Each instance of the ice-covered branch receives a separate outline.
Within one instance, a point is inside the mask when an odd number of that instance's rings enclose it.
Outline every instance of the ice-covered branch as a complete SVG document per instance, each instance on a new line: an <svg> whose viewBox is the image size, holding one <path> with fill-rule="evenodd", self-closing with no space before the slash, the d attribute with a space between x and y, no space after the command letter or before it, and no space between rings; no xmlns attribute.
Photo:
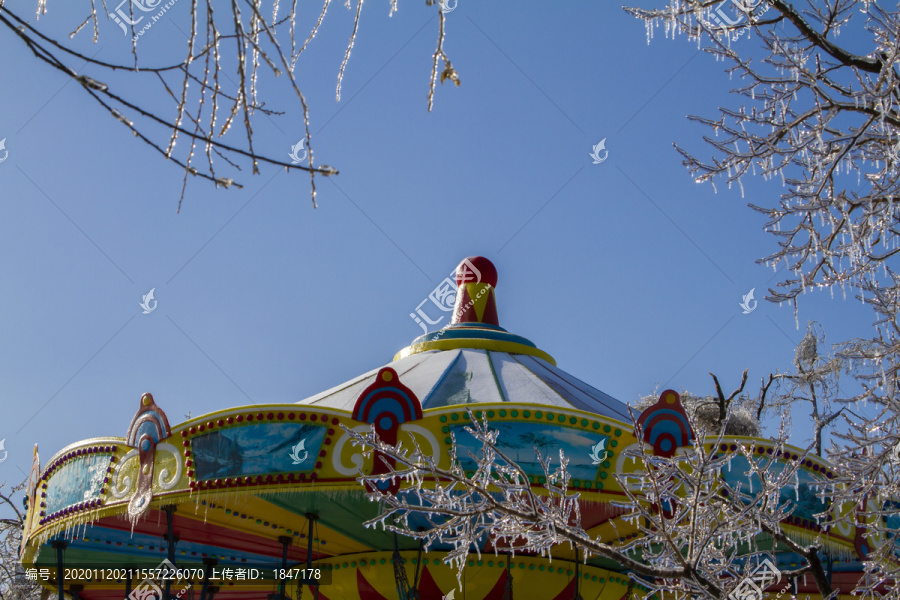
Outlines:
<svg viewBox="0 0 900 600"><path fill-rule="evenodd" d="M768 217L767 229L775 236L779 249L759 261L774 267L784 263L791 273L768 297L775 301L794 301L806 290L824 287L858 288L863 282L875 280L893 286L883 270L886 261L900 251L897 227L900 217L898 178L900 171L900 104L898 98L900 47L900 14L895 6L887 11L871 0L806 1L797 7L781 0L735 0L723 3L700 0L674 0L661 9L625 8L645 23L649 34L662 24L667 35L684 34L729 66L726 71L741 84L733 91L743 99L740 107L721 107L717 118L691 117L713 133L704 138L714 153L709 161L682 147L676 147L697 182L724 180L728 186L741 185L748 174L780 179L784 188L779 203L753 202L751 206ZM839 35L846 31L852 36L863 35L869 44L869 54L862 56L839 43Z"/></svg>
<svg viewBox="0 0 900 600"><path fill-rule="evenodd" d="M206 0L189 0L189 12L167 12L174 3L155 0L128 2L105 15L97 9L110 10L106 5L92 1L84 3L88 16L69 33L70 40L90 29L94 45L99 42L101 20L128 37L130 54L122 60L98 60L58 33L29 22L0 0L0 28L18 37L39 61L77 82L105 112L124 125L132 135L179 168L184 178L178 206L180 210L188 179L196 177L225 188L240 187L236 173L245 170L258 175L260 164L309 173L311 200L316 206L316 177L337 175L335 168L314 163L308 104L295 76L297 62L319 30L332 0L322 0L322 11L303 44L297 44L298 3L283 4L277 0L232 0L222 4ZM282 111L269 108L268 98L277 79L285 76L303 120L302 145L298 144L292 155L286 147L274 151L261 149L256 132L259 119L274 119L291 109L290 99ZM165 14L184 35L184 44L169 44L176 57L161 65L154 61L158 53L140 53L143 41L154 35L150 28ZM338 74L338 96L358 30L363 1L359 0L349 41ZM457 83L458 79L444 50L445 23L439 6L438 50ZM48 12L51 2L38 0L37 19ZM433 79L427 107L431 110L433 99ZM236 124L235 137L227 137Z"/></svg>
<svg viewBox="0 0 900 600"><path fill-rule="evenodd" d="M637 468L615 476L624 496L611 504L621 512L611 523L630 524L641 535L604 539L582 528L580 508L581 494L569 492L568 460L561 451L558 457L536 451L543 477L534 485L525 470L500 449L497 431L470 413L472 424L464 429L481 447L468 455L476 466L467 472L461 465L454 432L450 454L436 460L413 440L410 446L386 444L372 429L363 433L344 428L355 442L387 467L384 473L359 476L371 500L382 504L380 515L366 523L424 541L427 548L439 543L452 547L446 558L462 572L468 555L485 551L553 555L562 544L578 549L585 559L601 557L615 561L649 589L681 597L723 598L736 588L759 561L767 540L782 544L808 558L803 572L820 570L815 546L805 546L784 532L781 524L794 508L795 498L782 493L786 489L798 490L798 470L806 455L788 461L783 439L762 455L753 444L722 451L723 434L708 437L668 458L632 448L624 454ZM735 485L722 475L734 460L749 465L745 478ZM397 494L384 494L376 488L378 482L399 482Z"/></svg>

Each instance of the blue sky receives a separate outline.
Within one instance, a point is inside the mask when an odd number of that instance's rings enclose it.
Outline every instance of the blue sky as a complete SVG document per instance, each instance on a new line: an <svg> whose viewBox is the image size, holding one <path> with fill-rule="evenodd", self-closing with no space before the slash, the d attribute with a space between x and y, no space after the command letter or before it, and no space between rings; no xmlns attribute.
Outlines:
<svg viewBox="0 0 900 600"><path fill-rule="evenodd" d="M463 0L447 18L446 48L463 84L438 86L433 113L426 112L427 85L437 30L436 6L401 0L399 12L388 18L389 2L366 3L340 101L333 97L353 14L335 2L297 73L309 101L316 161L339 168L340 176L319 180L319 208L311 208L308 177L263 165L260 175L236 174L244 189L217 190L200 180L190 181L180 215L176 213L182 175L105 113L74 83L43 65L6 29L0 35L5 84L0 89L0 134L10 155L0 166L0 432L9 456L0 466L0 480L19 481L28 471L35 442L45 460L68 443L97 436L124 435L142 393L150 391L173 423L214 410L252 403L295 402L381 365L422 332L408 315L465 255L485 255L497 265L500 324L552 354L560 367L625 402L664 387L712 393L711 371L730 392L748 367L753 394L762 375L790 367L798 332L792 308L761 301L781 275L754 262L776 248L748 201L771 205L780 193L780 182L748 179L741 190L693 184L672 142L709 156L700 139L707 131L686 121L687 114L713 116L718 105L739 106L722 66L685 39L666 40L660 32L648 46L644 26L611 2L479 3ZM818 292L802 297L799 322L822 321L830 342L870 334L871 314L854 300ZM264 78L269 106L287 113L258 123L258 149L284 159L302 133L300 116L283 83ZM141 49L163 61L184 42L177 25L189 6L183 1L141 38ZM114 22L101 20L100 44L75 40L102 60L122 59L127 45ZM40 26L63 38L85 15L51 1ZM754 287L759 307L745 316L738 303ZM608 160L592 165L591 147L605 138ZM138 304L152 287L159 305L146 316ZM33 17L33 1L8 0L6 5ZM796 442L809 434L797 417ZM307 29L318 8L301 15Z"/></svg>

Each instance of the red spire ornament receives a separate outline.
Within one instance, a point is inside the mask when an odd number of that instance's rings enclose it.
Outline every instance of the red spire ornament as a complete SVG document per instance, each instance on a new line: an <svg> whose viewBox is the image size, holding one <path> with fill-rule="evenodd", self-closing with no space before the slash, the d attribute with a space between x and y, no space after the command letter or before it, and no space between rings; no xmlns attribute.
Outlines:
<svg viewBox="0 0 900 600"><path fill-rule="evenodd" d="M451 324L477 323L500 327L494 290L497 284L497 270L491 261L481 256L474 256L463 259L456 270L456 283L458 288L452 316Z"/></svg>

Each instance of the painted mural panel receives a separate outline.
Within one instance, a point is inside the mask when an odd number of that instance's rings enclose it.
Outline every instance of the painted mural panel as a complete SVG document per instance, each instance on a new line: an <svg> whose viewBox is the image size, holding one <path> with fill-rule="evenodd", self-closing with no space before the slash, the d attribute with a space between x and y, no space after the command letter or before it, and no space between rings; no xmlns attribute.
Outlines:
<svg viewBox="0 0 900 600"><path fill-rule="evenodd" d="M609 447L609 437L601 434L590 433L562 426L538 423L505 422L500 421L491 423L491 427L499 431L497 444L499 449L530 475L542 475L543 471L537 458L536 449L545 457L549 456L553 458L552 464L558 465L560 449L569 460L568 470L572 478L591 481L596 480L606 458L606 451ZM465 431L463 425L453 427L458 447L458 457L464 470L474 470L477 462L469 455L480 456L481 444L475 438Z"/></svg>
<svg viewBox="0 0 900 600"><path fill-rule="evenodd" d="M99 498L110 462L110 455L95 455L76 458L61 466L50 479L47 486L46 513L53 513L67 507L86 501Z"/></svg>
<svg viewBox="0 0 900 600"><path fill-rule="evenodd" d="M793 516L813 521L817 520L816 515L828 509L828 505L818 496L817 487L822 485L822 481L813 474L802 467L798 472L792 485L788 485L780 490L780 503L785 504L793 504L793 510L789 513ZM731 486L735 487L740 484L742 493L752 494L760 490L760 481L757 475L746 476L750 469L747 458L739 455L733 458L729 467L723 470L722 475ZM768 468L773 477L784 468L784 462L776 461Z"/></svg>
<svg viewBox="0 0 900 600"><path fill-rule="evenodd" d="M206 435L193 437L192 444L197 479L209 479L238 476L245 476L279 472L308 472L313 470L327 429L325 426L302 423L264 423L214 431Z"/></svg>

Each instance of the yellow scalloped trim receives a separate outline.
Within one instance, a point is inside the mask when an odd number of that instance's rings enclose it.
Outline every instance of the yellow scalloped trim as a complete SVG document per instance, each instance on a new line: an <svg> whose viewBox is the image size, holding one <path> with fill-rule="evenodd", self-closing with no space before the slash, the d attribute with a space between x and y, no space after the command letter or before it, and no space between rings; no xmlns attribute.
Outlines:
<svg viewBox="0 0 900 600"><path fill-rule="evenodd" d="M449 350L463 348L481 349L512 354L521 354L534 356L542 359L556 367L556 362L554 358L545 352L537 348L514 342L495 340L467 338L463 339L443 339L423 342L411 345L401 350L394 356L393 362L411 355L432 350Z"/></svg>

